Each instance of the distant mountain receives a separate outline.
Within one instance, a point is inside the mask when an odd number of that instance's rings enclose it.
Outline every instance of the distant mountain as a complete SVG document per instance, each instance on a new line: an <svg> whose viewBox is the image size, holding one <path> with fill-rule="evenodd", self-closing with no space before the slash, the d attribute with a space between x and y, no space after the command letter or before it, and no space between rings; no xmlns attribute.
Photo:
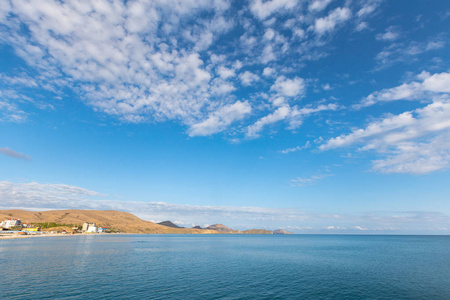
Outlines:
<svg viewBox="0 0 450 300"><path fill-rule="evenodd" d="M273 230L273 234L292 234L294 233L285 230L279 229L274 231Z"/></svg>
<svg viewBox="0 0 450 300"><path fill-rule="evenodd" d="M161 222L157 223L157 224L168 227L175 228L184 228L182 227L181 227L175 224L170 221L165 221Z"/></svg>
<svg viewBox="0 0 450 300"><path fill-rule="evenodd" d="M231 233L236 231L222 224L213 224L215 225L211 225L206 228L207 229L213 230L225 233Z"/></svg>
<svg viewBox="0 0 450 300"><path fill-rule="evenodd" d="M195 229L204 229L202 227L198 226L195 226L191 228Z"/></svg>
<svg viewBox="0 0 450 300"><path fill-rule="evenodd" d="M226 226L222 224L215 224L207 227L206 229L215 230L221 233L238 234L273 234L273 232L269 230L259 229L245 230L247 231L236 230L229 228Z"/></svg>
<svg viewBox="0 0 450 300"><path fill-rule="evenodd" d="M251 229L253 230L248 230L241 232L244 234L273 234L273 232L269 230L259 229Z"/></svg>

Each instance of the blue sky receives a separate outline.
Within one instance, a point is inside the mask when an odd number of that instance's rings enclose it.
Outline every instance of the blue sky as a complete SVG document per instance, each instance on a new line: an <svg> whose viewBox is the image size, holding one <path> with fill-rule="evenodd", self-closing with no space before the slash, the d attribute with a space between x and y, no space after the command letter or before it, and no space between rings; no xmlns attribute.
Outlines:
<svg viewBox="0 0 450 300"><path fill-rule="evenodd" d="M5 1L0 8L0 208L51 209L73 208L125 210L151 221L171 220L185 226L221 223L240 229L254 228L287 229L297 233L421 233L448 234L450 230L450 66L449 53L450 3L446 1L340 1L336 0L208 1Z"/></svg>

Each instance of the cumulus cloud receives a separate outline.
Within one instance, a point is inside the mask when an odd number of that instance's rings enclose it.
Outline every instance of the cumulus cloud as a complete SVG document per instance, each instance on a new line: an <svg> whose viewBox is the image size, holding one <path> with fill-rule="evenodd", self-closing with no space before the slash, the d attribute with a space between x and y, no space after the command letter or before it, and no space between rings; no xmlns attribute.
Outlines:
<svg viewBox="0 0 450 300"><path fill-rule="evenodd" d="M248 86L253 85L251 84L260 80L260 77L257 75L249 71L246 71L238 76L240 77L242 83L244 86Z"/></svg>
<svg viewBox="0 0 450 300"><path fill-rule="evenodd" d="M89 2L77 0L68 2L19 0L3 2L0 15L0 42L13 48L14 53L26 62L29 68L18 76L0 75L3 83L19 91L20 85L26 93L18 96L35 95L41 91L54 93L59 96L69 89L95 110L115 117L124 122L161 122L172 120L181 122L190 134L198 132L199 124L218 124L218 131L210 129L203 132L226 132L226 126L233 126L234 122L224 121L218 116L239 101L253 107L257 96L246 87L258 82L259 91L278 95L278 105L272 97L266 101L272 115L290 100L285 98L304 97L305 79L287 75L286 64L298 69L304 60L316 60L327 55L320 49L329 41L321 36L332 31L352 15L349 7L334 8L327 12L331 0L314 0L305 5L289 0L253 0L242 8L242 12L237 19L229 1L179 1L173 0L109 2ZM0 121L25 121L29 114L23 109L23 100L0 95ZM37 108L52 107L50 103L41 103L29 98L26 103L34 103ZM244 31L241 36L231 36L232 32ZM280 15L286 16L287 22L280 22ZM234 44L233 50L223 45ZM278 72L284 76L276 78Z"/></svg>
<svg viewBox="0 0 450 300"><path fill-rule="evenodd" d="M199 123L192 125L189 131L189 136L204 136L213 134L222 131L235 121L243 119L247 114L251 113L251 106L246 100L245 102L237 101L236 103L232 104L222 107L218 110L214 111L207 119Z"/></svg>
<svg viewBox="0 0 450 300"><path fill-rule="evenodd" d="M284 76L281 76L276 79L275 83L271 86L270 90L277 92L279 95L289 97L294 97L301 96L304 92L305 88L305 84L303 79L298 77L296 77L292 79L285 78Z"/></svg>
<svg viewBox="0 0 450 300"><path fill-rule="evenodd" d="M308 8L311 11L321 11L325 9L333 0L314 0L309 3Z"/></svg>
<svg viewBox="0 0 450 300"><path fill-rule="evenodd" d="M376 39L382 41L393 41L399 38L400 37L400 33L396 27L392 26L389 26L384 33L381 33L376 35Z"/></svg>
<svg viewBox="0 0 450 300"><path fill-rule="evenodd" d="M275 13L281 11L291 9L297 5L297 0L270 0L266 1L258 0L253 0L250 5L250 9L255 16L260 19L265 19Z"/></svg>
<svg viewBox="0 0 450 300"><path fill-rule="evenodd" d="M10 148L6 147L2 147L1 149L0 147L0 153L10 157L27 160L30 160L31 158L31 156L17 152Z"/></svg>
<svg viewBox="0 0 450 300"><path fill-rule="evenodd" d="M180 119L186 124L196 123L204 117L202 112L211 105L211 79L215 76L198 53L207 49L220 34L232 29L232 22L224 19L223 14L227 7L226 3L203 1L192 2L164 1L93 2L77 1L66 2L52 1L10 1L7 21L3 24L6 29L1 32L1 39L14 47L17 54L31 66L40 71L42 82L51 82L56 85L73 87L85 100L89 104L99 110L118 117L125 122L138 122L148 119L160 120L171 119ZM203 20L181 32L178 31L181 20L188 23L195 19L195 15L203 11L211 12L215 17L209 20ZM184 49L178 49L176 38L187 45ZM20 28L32 28L26 32ZM226 73L222 69L221 76Z"/></svg>
<svg viewBox="0 0 450 300"><path fill-rule="evenodd" d="M227 68L222 66L218 69L218 73L221 78L226 79L230 78L235 76L235 70L230 68Z"/></svg>
<svg viewBox="0 0 450 300"><path fill-rule="evenodd" d="M322 35L329 32L334 30L336 26L350 19L351 15L351 11L348 7L344 7L342 8L337 8L331 12L328 16L321 18L320 18L315 21L314 30L318 35Z"/></svg>

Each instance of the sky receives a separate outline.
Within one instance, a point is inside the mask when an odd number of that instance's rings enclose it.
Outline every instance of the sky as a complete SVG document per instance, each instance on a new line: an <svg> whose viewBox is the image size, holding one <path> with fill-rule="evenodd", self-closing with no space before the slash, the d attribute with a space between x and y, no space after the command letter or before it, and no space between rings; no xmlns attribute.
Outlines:
<svg viewBox="0 0 450 300"><path fill-rule="evenodd" d="M221 223L236 229L284 229L298 233L410 234L450 234L450 1L314 0L266 0L233 1L207 0L101 1L5 0L0 7L0 209L18 208L33 210L66 209L114 209L131 212L144 219L156 222L170 220L184 227Z"/></svg>

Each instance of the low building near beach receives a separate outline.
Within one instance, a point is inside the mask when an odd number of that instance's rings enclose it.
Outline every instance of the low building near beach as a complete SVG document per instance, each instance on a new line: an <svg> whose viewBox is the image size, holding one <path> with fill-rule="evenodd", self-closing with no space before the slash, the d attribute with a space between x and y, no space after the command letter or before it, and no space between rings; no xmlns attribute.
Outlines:
<svg viewBox="0 0 450 300"><path fill-rule="evenodd" d="M82 227L82 232L89 233L97 233L98 231L98 227L97 229L96 223L89 223L85 222Z"/></svg>
<svg viewBox="0 0 450 300"><path fill-rule="evenodd" d="M21 229L22 225L21 220L19 219L9 218L11 219L7 219L0 223L0 227L4 229L11 229L16 227L20 227Z"/></svg>

